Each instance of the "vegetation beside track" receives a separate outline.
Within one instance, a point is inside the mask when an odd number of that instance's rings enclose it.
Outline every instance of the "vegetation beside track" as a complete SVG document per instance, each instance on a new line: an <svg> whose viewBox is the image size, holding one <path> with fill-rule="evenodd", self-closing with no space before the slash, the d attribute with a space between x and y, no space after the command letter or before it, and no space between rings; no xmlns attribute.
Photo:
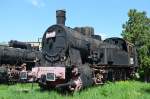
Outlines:
<svg viewBox="0 0 150 99"><path fill-rule="evenodd" d="M75 92L73 95L69 94L63 94L59 92L55 91L41 91L37 84L34 84L33 88L32 85L33 84L23 84L7 85L0 85L0 99L150 99L150 83L146 83L134 81L119 81L121 82L109 83L108 83L102 86L97 86L82 90L81 92Z"/></svg>

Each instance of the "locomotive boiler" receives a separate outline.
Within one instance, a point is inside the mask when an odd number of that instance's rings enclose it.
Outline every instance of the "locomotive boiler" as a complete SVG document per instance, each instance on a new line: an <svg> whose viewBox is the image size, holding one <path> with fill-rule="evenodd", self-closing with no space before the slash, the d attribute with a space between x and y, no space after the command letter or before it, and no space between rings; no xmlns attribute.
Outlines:
<svg viewBox="0 0 150 99"><path fill-rule="evenodd" d="M11 40L9 43L9 47L18 48L31 50L32 49L31 44L25 43L26 42L22 42L15 40Z"/></svg>
<svg viewBox="0 0 150 99"><path fill-rule="evenodd" d="M72 28L65 26L65 22L66 18L64 9L56 11L57 24L50 26L45 32L43 36L42 43L42 60L40 61L40 65L32 69L32 70L36 75L36 76L39 80L39 85L43 88L63 88L74 91L77 90L96 84L102 84L106 81L109 80L113 81L118 80L125 80L132 76L136 70L138 66L137 61L137 55L134 46L121 38L109 38L103 41L102 41L100 36L96 35L94 35L94 29L91 27L80 27Z"/></svg>

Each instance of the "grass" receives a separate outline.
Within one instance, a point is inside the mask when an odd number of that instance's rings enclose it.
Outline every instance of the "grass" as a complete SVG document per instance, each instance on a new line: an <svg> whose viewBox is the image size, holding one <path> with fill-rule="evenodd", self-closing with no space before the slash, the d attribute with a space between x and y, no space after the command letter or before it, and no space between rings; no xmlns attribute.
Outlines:
<svg viewBox="0 0 150 99"><path fill-rule="evenodd" d="M55 91L40 91L40 89L37 84L34 84L34 86L32 89L32 84L18 84L7 86L9 85L0 85L0 99L150 99L150 83L145 83L134 81L119 81L121 82L111 83L106 84L103 86L97 86L86 89L81 91L82 92L77 92L72 95L62 95L62 94Z"/></svg>

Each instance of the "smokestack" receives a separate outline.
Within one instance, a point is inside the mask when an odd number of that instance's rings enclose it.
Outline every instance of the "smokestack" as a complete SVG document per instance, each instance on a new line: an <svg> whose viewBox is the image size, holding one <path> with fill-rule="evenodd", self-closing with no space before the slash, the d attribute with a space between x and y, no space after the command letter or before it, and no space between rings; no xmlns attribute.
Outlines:
<svg viewBox="0 0 150 99"><path fill-rule="evenodd" d="M57 10L56 13L56 23L58 24L65 25L66 17L66 11L64 10Z"/></svg>

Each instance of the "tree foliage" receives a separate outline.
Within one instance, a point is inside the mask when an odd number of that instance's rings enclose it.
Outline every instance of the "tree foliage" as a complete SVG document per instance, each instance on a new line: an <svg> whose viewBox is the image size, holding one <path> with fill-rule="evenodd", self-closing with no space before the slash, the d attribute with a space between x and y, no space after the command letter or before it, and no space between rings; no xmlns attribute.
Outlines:
<svg viewBox="0 0 150 99"><path fill-rule="evenodd" d="M130 11L129 9L128 15L129 19L127 20L125 24L123 24L123 30L121 35L124 36L122 37L135 45L137 49L138 55L139 64L141 68L141 71L140 72L147 75L148 74L150 74L150 18L147 17L146 12L140 12L135 9L131 9Z"/></svg>

